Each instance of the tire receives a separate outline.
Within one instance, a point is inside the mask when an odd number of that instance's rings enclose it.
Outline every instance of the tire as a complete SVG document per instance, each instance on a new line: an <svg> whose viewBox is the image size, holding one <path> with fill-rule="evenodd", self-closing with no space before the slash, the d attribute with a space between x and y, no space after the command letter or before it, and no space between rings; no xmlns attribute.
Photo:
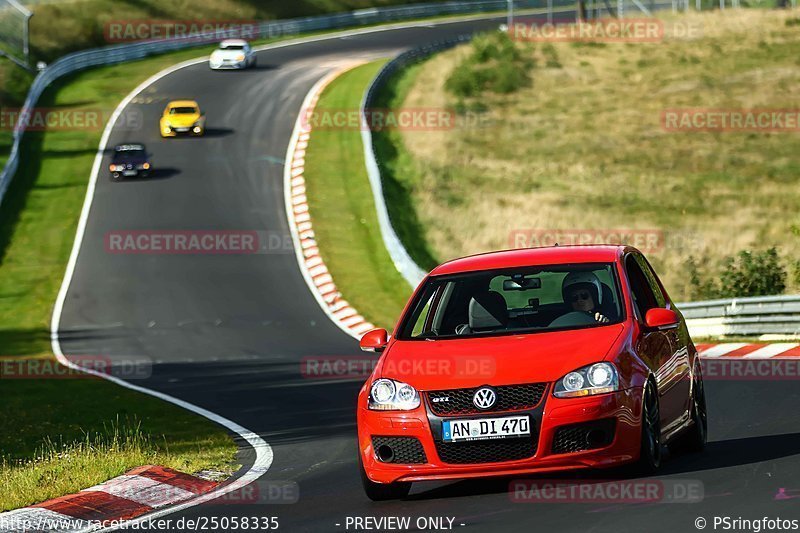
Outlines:
<svg viewBox="0 0 800 533"><path fill-rule="evenodd" d="M405 498L409 494L412 482L399 482L384 484L371 481L366 474L359 452L359 468L361 476L362 485L365 493L368 498L373 501L385 501Z"/></svg>
<svg viewBox="0 0 800 533"><path fill-rule="evenodd" d="M654 385L649 380L645 386L643 397L641 442L640 447L640 456L638 460L633 466L634 473L638 475L652 475L661 467L662 447L660 420L660 412L657 392Z"/></svg>
<svg viewBox="0 0 800 533"><path fill-rule="evenodd" d="M690 415L692 423L688 428L674 439L668 446L670 453L674 454L695 453L701 452L705 449L707 441L707 412L703 378L700 369L699 364L694 373L692 391L692 402Z"/></svg>

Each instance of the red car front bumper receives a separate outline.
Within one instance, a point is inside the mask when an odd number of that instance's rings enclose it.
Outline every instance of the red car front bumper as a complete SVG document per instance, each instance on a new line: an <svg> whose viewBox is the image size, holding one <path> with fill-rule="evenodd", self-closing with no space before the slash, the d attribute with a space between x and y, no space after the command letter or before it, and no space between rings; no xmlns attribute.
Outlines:
<svg viewBox="0 0 800 533"><path fill-rule="evenodd" d="M424 401L417 410L405 412L370 411L360 402L358 413L358 440L362 463L369 480L380 482L439 480L507 475L589 468L606 468L638 460L641 438L641 420L642 388L631 389L587 398L558 399L547 393L542 401L546 404L538 409L539 420L533 420L534 438L537 442L534 454L524 459L507 461L454 464L444 462L437 450L436 434L441 430L432 431L431 423L442 424L437 417L430 417ZM614 428L611 443L591 450L561 453L553 453L553 443L557 428L607 419ZM379 460L373 447L372 437L416 437L424 448L425 464L401 464ZM463 418L481 418L515 413L498 413L463 416Z"/></svg>

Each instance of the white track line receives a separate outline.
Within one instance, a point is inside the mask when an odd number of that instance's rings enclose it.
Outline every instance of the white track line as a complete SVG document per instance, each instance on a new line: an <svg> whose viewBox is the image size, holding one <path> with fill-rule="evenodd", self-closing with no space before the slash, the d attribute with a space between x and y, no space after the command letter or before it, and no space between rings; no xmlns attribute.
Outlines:
<svg viewBox="0 0 800 533"><path fill-rule="evenodd" d="M129 383L113 376L83 368L70 362L62 352L58 336L58 332L65 300L72 280L92 205L104 150L114 126L125 107L142 91L160 79L181 69L208 61L206 56L176 64L155 74L143 82L122 100L110 118L104 130L94 162L72 249L54 308L51 323L51 345L55 356L60 363L70 368L92 374L126 388L161 399L214 421L240 436L252 446L256 454L254 464L236 481L187 502L129 521L128 524L141 523L148 519L159 517L194 506L219 497L254 481L266 472L272 464L273 456L271 447L255 433L221 416L202 408L166 394ZM379 32L430 26L429 22L408 23L332 33L322 36L297 39L254 47L257 52L328 40ZM333 317L328 304L313 290L315 286L306 269L302 253L297 245L299 238L293 222L290 227L301 272L323 311L346 333L357 340L359 335L346 327ZM433 26L452 24L466 21L499 18L495 15L481 15L437 22ZM287 153L287 162L291 161L300 133L296 124ZM284 179L284 189L290 191L291 171L287 164ZM287 215L294 218L294 213L287 202ZM120 528L114 527L102 531L112 531ZM322 88L324 79L316 84ZM307 100L312 99L313 88Z"/></svg>
<svg viewBox="0 0 800 533"><path fill-rule="evenodd" d="M116 377L82 367L69 361L62 351L58 335L64 303L73 277L89 217L104 152L114 126L126 106L142 91L160 79L198 61L190 61L178 64L157 73L142 83L122 100L110 118L104 130L94 162L72 249L63 280L54 308L51 324L51 345L56 358L64 366L103 378L125 388L155 397L178 406L215 422L238 435L254 449L256 456L253 463L242 476L232 482L184 503L157 511L127 522L127 524L141 523L146 520L162 516L218 498L232 491L237 490L254 481L266 473L273 461L273 453L271 448L260 436L236 423L208 410L163 393L132 384ZM104 529L103 531L114 531L121 526Z"/></svg>

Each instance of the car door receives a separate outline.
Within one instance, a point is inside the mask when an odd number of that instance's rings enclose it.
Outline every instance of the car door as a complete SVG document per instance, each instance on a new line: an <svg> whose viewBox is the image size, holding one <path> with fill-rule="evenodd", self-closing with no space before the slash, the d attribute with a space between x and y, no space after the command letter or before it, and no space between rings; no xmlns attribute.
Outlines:
<svg viewBox="0 0 800 533"><path fill-rule="evenodd" d="M670 368L674 361L674 351L669 331L651 329L646 326L645 319L648 310L659 307L660 301L648 281L640 262L634 253L629 253L625 260L625 268L633 299L635 318L639 325L639 335L635 342L638 355L651 368L654 373L659 394L660 415L662 430L666 431L680 421L682 415L680 393L676 388L675 372Z"/></svg>
<svg viewBox="0 0 800 533"><path fill-rule="evenodd" d="M672 354L667 366L670 374L669 381L672 385L674 405L670 407L676 410L679 419L688 417L689 402L691 387L691 379L689 349L689 337L682 319L679 327L669 329L664 331L672 345ZM654 293L659 307L666 308L672 308L672 304L652 266L643 256L637 254L635 258L641 267L651 289Z"/></svg>

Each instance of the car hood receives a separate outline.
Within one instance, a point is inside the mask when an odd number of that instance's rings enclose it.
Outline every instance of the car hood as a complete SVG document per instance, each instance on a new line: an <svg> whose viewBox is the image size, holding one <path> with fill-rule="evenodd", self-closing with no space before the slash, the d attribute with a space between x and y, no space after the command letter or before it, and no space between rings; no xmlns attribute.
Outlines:
<svg viewBox="0 0 800 533"><path fill-rule="evenodd" d="M190 127L196 123L201 118L201 114L193 113L191 114L181 114L165 115L164 120L169 124L176 127Z"/></svg>
<svg viewBox="0 0 800 533"><path fill-rule="evenodd" d="M420 390L434 390L475 387L487 384L495 386L537 382L554 382L570 372L583 366L604 360L624 329L623 323L606 326L567 331L491 337L429 341L394 341L376 369L376 375L405 382Z"/></svg>

